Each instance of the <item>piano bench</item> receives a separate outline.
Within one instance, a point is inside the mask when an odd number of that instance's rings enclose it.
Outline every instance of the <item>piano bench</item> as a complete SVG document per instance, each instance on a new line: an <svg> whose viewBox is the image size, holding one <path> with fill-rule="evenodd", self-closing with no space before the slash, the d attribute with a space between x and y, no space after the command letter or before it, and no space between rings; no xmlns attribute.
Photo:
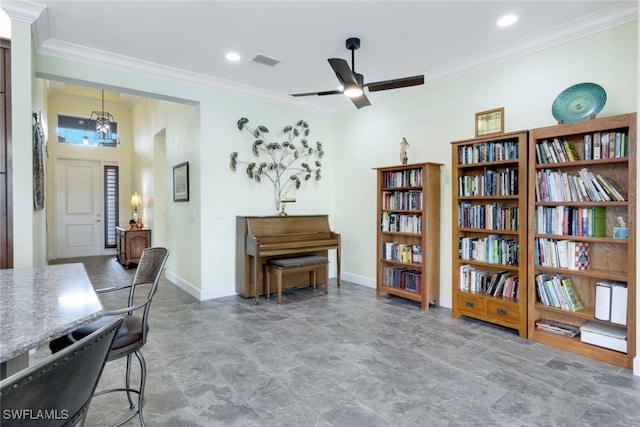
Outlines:
<svg viewBox="0 0 640 427"><path fill-rule="evenodd" d="M270 292L271 273L275 270L277 282L278 305L282 299L282 278L283 272L301 272L308 271L310 283L315 291L317 280L317 271L324 266L324 273L325 293L328 293L328 266L329 262L327 257L314 255L310 256L304 256L292 258L272 259L265 264L266 288L266 295L269 300Z"/></svg>

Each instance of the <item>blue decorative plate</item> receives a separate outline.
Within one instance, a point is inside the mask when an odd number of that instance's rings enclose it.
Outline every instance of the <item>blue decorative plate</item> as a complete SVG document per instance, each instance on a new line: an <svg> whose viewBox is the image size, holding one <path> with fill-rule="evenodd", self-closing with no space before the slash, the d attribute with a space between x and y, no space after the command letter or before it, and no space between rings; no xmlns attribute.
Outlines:
<svg viewBox="0 0 640 427"><path fill-rule="evenodd" d="M592 115L598 114L602 109L606 102L606 92L600 85L593 83L579 83L568 88L561 92L554 101L552 107L552 113L555 119L564 123L567 123L586 120Z"/></svg>

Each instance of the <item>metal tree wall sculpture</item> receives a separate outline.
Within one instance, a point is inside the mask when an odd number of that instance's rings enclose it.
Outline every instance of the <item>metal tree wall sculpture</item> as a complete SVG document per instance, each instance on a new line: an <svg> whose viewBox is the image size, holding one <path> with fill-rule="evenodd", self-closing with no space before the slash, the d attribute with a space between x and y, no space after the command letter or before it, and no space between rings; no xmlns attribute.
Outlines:
<svg viewBox="0 0 640 427"><path fill-rule="evenodd" d="M314 180L319 181L321 177L321 160L324 155L321 142L317 141L314 149L307 140L310 130L307 122L300 120L293 126L286 126L281 132L285 140L281 142L267 142L268 128L261 125L253 129L246 124L250 121L244 117L237 121L238 130L250 132L255 139L252 146L252 151L257 160L253 162L238 161L238 152L231 153L230 167L235 172L240 164L246 164L246 172L248 177L259 183L266 180L272 183L274 187L276 210L280 209L280 204L283 199L292 188L299 189L304 181Z"/></svg>

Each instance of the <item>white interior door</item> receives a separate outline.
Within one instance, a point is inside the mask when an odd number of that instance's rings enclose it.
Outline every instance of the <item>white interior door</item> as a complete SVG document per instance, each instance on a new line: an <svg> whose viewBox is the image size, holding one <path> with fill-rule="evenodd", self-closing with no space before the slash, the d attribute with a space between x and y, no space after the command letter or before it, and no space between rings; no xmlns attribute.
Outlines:
<svg viewBox="0 0 640 427"><path fill-rule="evenodd" d="M102 204L101 165L100 161L64 159L57 159L55 168L56 180L56 254L58 258L64 258L101 255L103 245L102 220Z"/></svg>

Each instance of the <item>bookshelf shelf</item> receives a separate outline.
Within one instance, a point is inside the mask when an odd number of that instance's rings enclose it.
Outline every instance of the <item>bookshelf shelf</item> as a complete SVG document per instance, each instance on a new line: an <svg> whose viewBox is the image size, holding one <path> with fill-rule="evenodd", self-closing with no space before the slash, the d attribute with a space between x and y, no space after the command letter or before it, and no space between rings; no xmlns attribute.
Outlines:
<svg viewBox="0 0 640 427"><path fill-rule="evenodd" d="M568 351L628 368L632 366L636 345L635 303L636 297L636 255L635 238L613 238L613 229L618 226L618 218L622 218L627 225L628 236L635 236L636 150L636 114L633 113L535 129L529 131L528 198L528 284L528 335L530 339ZM586 323L617 327L626 337L626 352L618 351L583 341L584 333L571 338L538 329L535 323L540 320L553 321L570 325L578 329ZM575 312L547 305L543 301L542 274L569 279L584 308ZM576 242L587 248L586 269L576 270L540 264L549 255L542 239L550 241L551 246ZM626 300L622 305L618 304L612 310L626 310L626 324L615 323L596 317L597 306L604 302L596 298L596 286L613 282L626 288ZM540 216L536 217L538 208L543 207L562 210L559 205L574 216L557 218L561 227L582 231L582 235L540 233L536 231L550 231L546 223L540 229ZM592 212L592 217L582 216L582 227L576 227L576 216L578 212ZM567 201L540 201L547 194L559 195ZM573 161L552 162L550 159L564 156L573 157ZM606 187L606 183L612 184L622 196L622 200ZM557 148L555 154L545 150L553 146ZM596 218L596 208L605 213ZM586 198L584 190L580 196L582 184L586 189ZM557 175L547 181L553 172ZM570 252L569 258L577 256Z"/></svg>
<svg viewBox="0 0 640 427"><path fill-rule="evenodd" d="M527 337L527 264L526 259L527 213L526 205L527 199L526 173L527 161L527 131L522 131L499 135L452 142L452 222L453 236L452 271L453 317L464 315L517 330L520 336ZM485 262L485 259L504 261L506 251L508 263ZM496 210L491 210L488 206L497 206ZM494 279L498 286L493 288ZM496 211L498 216L500 220L496 221Z"/></svg>
<svg viewBox="0 0 640 427"><path fill-rule="evenodd" d="M422 310L427 310L430 304L438 306L439 296L440 198L440 172L441 164L432 163L412 164L375 168L377 175L377 261L376 296L385 293L419 302Z"/></svg>

